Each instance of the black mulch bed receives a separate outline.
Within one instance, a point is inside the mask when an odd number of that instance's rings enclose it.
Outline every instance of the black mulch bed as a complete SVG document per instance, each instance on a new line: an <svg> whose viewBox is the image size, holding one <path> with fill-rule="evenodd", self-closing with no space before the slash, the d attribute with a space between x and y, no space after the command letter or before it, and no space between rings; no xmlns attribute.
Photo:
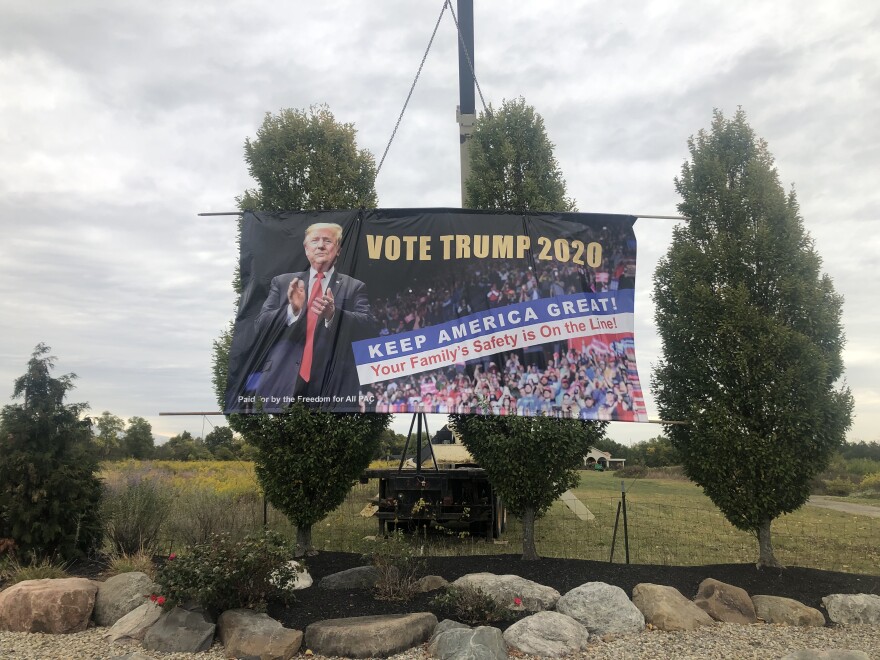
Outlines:
<svg viewBox="0 0 880 660"><path fill-rule="evenodd" d="M485 572L516 575L556 589L562 594L586 582L599 581L618 586L631 596L633 586L645 582L676 587L686 598L694 598L701 581L709 577L744 589L751 595L773 595L791 598L822 611L821 598L833 593L859 593L880 594L880 577L793 567L782 569L757 569L754 564L728 564L684 567L612 564L594 561L548 558L526 562L514 554L484 556L426 557L424 574L440 575L450 581L469 573ZM356 616L429 611L442 618L443 613L430 603L436 593L420 594L407 603L380 601L368 590L337 591L323 589L317 585L321 578L330 574L366 564L361 554L322 552L305 560L315 583L313 587L296 592L296 601L290 607L270 606L268 613L288 627L301 630L309 624L321 620Z"/></svg>

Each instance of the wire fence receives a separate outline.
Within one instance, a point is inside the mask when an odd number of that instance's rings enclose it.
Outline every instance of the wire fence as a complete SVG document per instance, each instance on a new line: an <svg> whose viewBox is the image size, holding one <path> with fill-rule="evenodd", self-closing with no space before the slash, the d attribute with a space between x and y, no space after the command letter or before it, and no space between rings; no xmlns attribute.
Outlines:
<svg viewBox="0 0 880 660"><path fill-rule="evenodd" d="M559 499L536 524L536 546L541 556L624 562L628 545L629 561L636 564L693 565L755 562L758 549L755 537L732 526L708 499L695 503L694 498L644 492L635 487L626 495L626 531L619 516L620 493L594 494L575 492L584 509L577 513ZM772 539L777 558L785 565L848 572L880 575L880 519L808 507L777 519L772 524ZM167 548L204 540L217 531L241 535L261 529L265 520L267 526L293 538L295 531L283 514L269 506L264 509L262 498L255 493L243 495L205 495L191 502L191 495L177 503L168 528ZM376 482L354 485L343 504L312 528L312 541L317 549L371 554L380 526L365 508L379 491ZM420 527L411 537L426 555L468 555L522 552L522 529L519 521L509 516L506 530L498 540L487 540L483 534L471 536L448 530ZM611 551L617 522L616 543Z"/></svg>

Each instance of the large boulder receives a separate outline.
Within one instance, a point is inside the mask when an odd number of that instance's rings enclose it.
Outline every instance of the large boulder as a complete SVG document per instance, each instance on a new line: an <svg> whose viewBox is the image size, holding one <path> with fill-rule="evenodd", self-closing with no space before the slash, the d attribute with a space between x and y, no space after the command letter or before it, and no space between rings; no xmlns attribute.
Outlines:
<svg viewBox="0 0 880 660"><path fill-rule="evenodd" d="M489 595L499 604L514 610L523 610L531 612L536 612L553 609L561 595L554 589L515 575L498 575L490 573L475 573L462 576L453 582L453 586L461 588L477 588ZM515 605L515 599L520 599L520 603Z"/></svg>
<svg viewBox="0 0 880 660"><path fill-rule="evenodd" d="M320 581L319 586L325 589L341 590L360 589L373 589L379 578L378 570L373 566L362 566L343 571L326 576Z"/></svg>
<svg viewBox="0 0 880 660"><path fill-rule="evenodd" d="M685 597L676 589L672 587L647 583L640 583L634 587L633 592L632 602L643 614L646 622L661 630L670 631L690 631L704 625L713 625L713 620L709 615Z"/></svg>
<svg viewBox="0 0 880 660"><path fill-rule="evenodd" d="M287 660L297 653L302 643L303 635L301 631L285 628L277 621L264 614L260 614L248 609L236 609L223 612L218 619L218 636L224 647L228 657L244 660Z"/></svg>
<svg viewBox="0 0 880 660"><path fill-rule="evenodd" d="M578 621L593 635L639 633L645 628L645 618L621 588L601 582L589 582L573 589L562 596L556 604L556 610Z"/></svg>
<svg viewBox="0 0 880 660"><path fill-rule="evenodd" d="M294 577L288 581L286 585L281 585L281 577L277 571L273 572L270 576L269 580L272 585L289 591L301 590L311 587L313 583L313 579L304 564L295 560L287 561L287 566L295 573Z"/></svg>
<svg viewBox="0 0 880 660"><path fill-rule="evenodd" d="M114 643L139 643L143 640L146 633L161 617L164 609L154 603L148 601L119 619L109 629L104 636L105 640Z"/></svg>
<svg viewBox="0 0 880 660"><path fill-rule="evenodd" d="M450 629L436 636L428 646L428 655L442 660L508 660L507 645L500 630L493 627L481 626L473 629L466 628Z"/></svg>
<svg viewBox="0 0 880 660"><path fill-rule="evenodd" d="M828 613L828 618L833 622L839 624L863 624L880 625L880 596L868 594L832 594L822 599L822 603Z"/></svg>
<svg viewBox="0 0 880 660"><path fill-rule="evenodd" d="M130 572L117 575L99 584L95 603L94 614L95 623L100 626L111 626L128 613L143 605L149 595L158 591L157 585L145 574L141 572Z"/></svg>
<svg viewBox="0 0 880 660"><path fill-rule="evenodd" d="M542 611L524 618L510 626L503 634L503 638L507 645L525 654L543 657L561 657L577 654L587 646L589 633L583 625L569 616L555 612Z"/></svg>
<svg viewBox="0 0 880 660"><path fill-rule="evenodd" d="M700 583L697 594L694 600L695 604L717 621L729 623L744 624L751 624L757 621L754 605L748 593L743 589L708 577Z"/></svg>
<svg viewBox="0 0 880 660"><path fill-rule="evenodd" d="M456 629L466 629L471 631L472 627L466 624L449 619L442 619L435 627L429 642L433 642L437 636L449 630Z"/></svg>
<svg viewBox="0 0 880 660"><path fill-rule="evenodd" d="M212 645L215 631L215 624L211 623L202 612L190 611L180 607L176 607L165 614L145 634L143 644L144 649L172 653L196 653L209 650Z"/></svg>
<svg viewBox="0 0 880 660"><path fill-rule="evenodd" d="M825 619L821 612L814 608L809 607L793 599L783 597L764 595L751 596L757 617L767 623L797 626L808 626L821 627L825 625Z"/></svg>
<svg viewBox="0 0 880 660"><path fill-rule="evenodd" d="M307 626L305 632L305 646L317 655L355 658L374 657L384 657L395 654L419 645L428 640L437 624L437 618L431 613L415 613L378 616L366 616L327 620L314 623Z"/></svg>
<svg viewBox="0 0 880 660"><path fill-rule="evenodd" d="M0 592L0 629L15 632L39 632L53 634L65 634L83 631L87 628L93 612L98 587L98 583L82 578L64 578L62 579L43 579L22 581Z"/></svg>

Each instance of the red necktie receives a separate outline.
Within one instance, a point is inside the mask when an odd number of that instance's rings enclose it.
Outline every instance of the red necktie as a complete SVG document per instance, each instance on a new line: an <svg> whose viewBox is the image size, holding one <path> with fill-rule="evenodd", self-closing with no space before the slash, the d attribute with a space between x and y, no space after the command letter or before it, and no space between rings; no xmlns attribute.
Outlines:
<svg viewBox="0 0 880 660"><path fill-rule="evenodd" d="M318 319L318 315L311 312L311 307L313 302L322 292L321 282L324 275L323 273L317 273L316 280L311 290L306 310L306 338L299 375L306 382L310 381L310 376L312 364L314 335Z"/></svg>

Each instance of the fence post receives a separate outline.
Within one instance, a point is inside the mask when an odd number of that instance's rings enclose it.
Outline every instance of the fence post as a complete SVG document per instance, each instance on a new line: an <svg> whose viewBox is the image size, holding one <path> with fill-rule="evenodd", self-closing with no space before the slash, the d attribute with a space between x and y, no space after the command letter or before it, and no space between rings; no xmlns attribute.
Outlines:
<svg viewBox="0 0 880 660"><path fill-rule="evenodd" d="M621 503L619 500L618 504L614 527L609 560L609 563L613 563L613 558L616 542L616 537L621 511Z"/></svg>
<svg viewBox="0 0 880 660"><path fill-rule="evenodd" d="M626 558L626 564L630 564L630 559L628 539L627 511L626 502L626 492L624 482L625 481L621 480L621 499L623 515L624 529L625 554Z"/></svg>

